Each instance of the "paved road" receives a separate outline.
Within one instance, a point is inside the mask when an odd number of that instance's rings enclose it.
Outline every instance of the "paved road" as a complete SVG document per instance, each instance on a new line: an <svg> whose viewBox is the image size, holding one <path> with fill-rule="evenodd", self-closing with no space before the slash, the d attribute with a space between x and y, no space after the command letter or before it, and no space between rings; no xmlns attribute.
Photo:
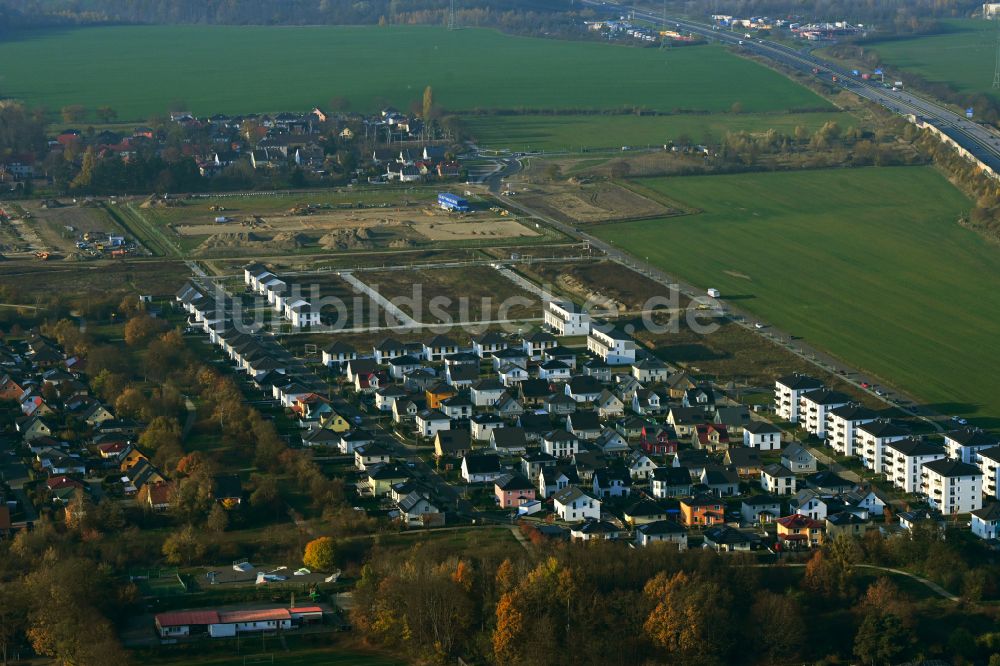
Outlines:
<svg viewBox="0 0 1000 666"><path fill-rule="evenodd" d="M903 570L875 565L863 564L854 564L854 568L861 568L890 573L907 577L916 581L926 586L936 594L950 601L957 603L961 601L960 597L953 594L934 582L912 573ZM804 563L778 563L776 564L762 564L753 566L766 567L775 567L779 566L800 568L808 565Z"/></svg>
<svg viewBox="0 0 1000 666"><path fill-rule="evenodd" d="M677 18L667 18L667 21L693 33L743 48L750 54L761 56L796 70L811 73L817 69L817 75L832 83L833 77L837 78L836 84L858 95L902 115L916 115L940 130L982 162L995 171L1000 171L1000 133L986 126L972 121L943 105L918 96L906 90L886 88L878 81L866 81L853 77L850 72L833 63L818 57L807 50L797 50L786 45L766 40L747 38L740 34L717 29L713 26ZM625 11L634 11L636 17L659 23L664 16L623 5L615 5ZM604 4L593 0L584 0L587 4L599 5Z"/></svg>

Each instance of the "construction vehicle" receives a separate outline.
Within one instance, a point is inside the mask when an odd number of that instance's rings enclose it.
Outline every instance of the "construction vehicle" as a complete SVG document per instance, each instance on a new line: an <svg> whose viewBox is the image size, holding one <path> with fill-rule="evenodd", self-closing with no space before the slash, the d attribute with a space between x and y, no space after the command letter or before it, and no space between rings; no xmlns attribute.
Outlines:
<svg viewBox="0 0 1000 666"><path fill-rule="evenodd" d="M50 257L50 252L46 251L35 251L34 256L38 259L44 261L48 260Z"/></svg>

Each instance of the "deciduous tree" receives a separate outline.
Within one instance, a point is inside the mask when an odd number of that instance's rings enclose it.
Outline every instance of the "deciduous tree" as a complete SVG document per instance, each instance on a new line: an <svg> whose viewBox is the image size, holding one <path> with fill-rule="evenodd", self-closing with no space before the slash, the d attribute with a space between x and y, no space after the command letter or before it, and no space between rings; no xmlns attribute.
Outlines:
<svg viewBox="0 0 1000 666"><path fill-rule="evenodd" d="M334 541L331 537L320 537L309 542L306 547L303 557L303 564L307 567L315 571L329 572L334 568L336 555L336 545Z"/></svg>

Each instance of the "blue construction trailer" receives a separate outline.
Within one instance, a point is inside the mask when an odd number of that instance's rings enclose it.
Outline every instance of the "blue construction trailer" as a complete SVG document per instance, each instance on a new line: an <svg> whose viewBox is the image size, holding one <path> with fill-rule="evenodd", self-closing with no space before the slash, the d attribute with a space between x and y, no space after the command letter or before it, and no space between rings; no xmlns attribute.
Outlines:
<svg viewBox="0 0 1000 666"><path fill-rule="evenodd" d="M438 203L441 208L445 210L457 212L470 212L471 208L467 200L452 193L443 192L438 194Z"/></svg>

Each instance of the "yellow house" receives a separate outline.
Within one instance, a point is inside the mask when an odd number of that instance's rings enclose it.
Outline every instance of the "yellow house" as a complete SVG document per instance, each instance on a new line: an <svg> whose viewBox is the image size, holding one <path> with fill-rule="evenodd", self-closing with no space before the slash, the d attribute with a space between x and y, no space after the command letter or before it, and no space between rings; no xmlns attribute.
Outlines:
<svg viewBox="0 0 1000 666"><path fill-rule="evenodd" d="M368 470L368 484L374 497L378 497L388 495L393 485L404 481L409 478L409 474L403 467L393 464L385 464L372 467Z"/></svg>
<svg viewBox="0 0 1000 666"><path fill-rule="evenodd" d="M350 429L350 424L344 417L339 414L334 412L322 419L320 423L323 428L331 430L338 433L344 432Z"/></svg>

